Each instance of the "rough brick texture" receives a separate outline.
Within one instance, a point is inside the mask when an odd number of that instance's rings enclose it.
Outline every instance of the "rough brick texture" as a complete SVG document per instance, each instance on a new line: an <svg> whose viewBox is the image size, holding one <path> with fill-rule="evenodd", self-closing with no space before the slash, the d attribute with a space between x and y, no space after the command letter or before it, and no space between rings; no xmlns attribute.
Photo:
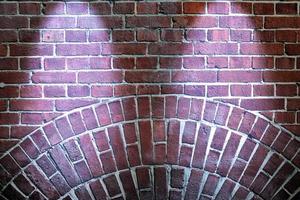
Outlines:
<svg viewBox="0 0 300 200"><path fill-rule="evenodd" d="M214 1L199 0L191 1L103 1L25 1L0 1L0 199L12 200L17 199L184 199L299 199L300 193L300 138L300 4L297 0L282 1L278 0Z"/></svg>

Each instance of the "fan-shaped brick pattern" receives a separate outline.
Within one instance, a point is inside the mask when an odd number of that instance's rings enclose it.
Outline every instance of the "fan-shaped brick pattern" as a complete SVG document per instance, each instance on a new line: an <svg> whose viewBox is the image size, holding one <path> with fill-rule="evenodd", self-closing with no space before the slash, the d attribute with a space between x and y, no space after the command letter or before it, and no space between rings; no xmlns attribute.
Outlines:
<svg viewBox="0 0 300 200"><path fill-rule="evenodd" d="M2 157L0 161L1 167L1 184L3 188L2 195L9 199L117 199L242 199L250 198L257 199L297 199L299 192L299 141L291 134L285 130L271 123L263 117L259 116L235 106L194 98L172 96L156 97L143 96L139 97L122 98L82 108L55 119L31 133ZM172 100L175 104L167 104Z"/></svg>

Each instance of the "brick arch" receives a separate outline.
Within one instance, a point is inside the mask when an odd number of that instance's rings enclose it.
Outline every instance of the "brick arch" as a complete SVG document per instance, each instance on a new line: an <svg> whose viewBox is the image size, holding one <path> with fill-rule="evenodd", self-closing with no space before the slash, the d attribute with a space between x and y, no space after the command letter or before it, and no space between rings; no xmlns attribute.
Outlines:
<svg viewBox="0 0 300 200"><path fill-rule="evenodd" d="M0 163L6 170L1 169L4 178L1 183L5 186L3 194L9 196L12 190L17 195L16 187L24 193L24 184L29 181L36 186L37 194L39 190L50 199L63 194L61 185L65 184L68 189L76 187L83 182L112 173L118 174L120 170L129 169L136 166L159 165L165 164L200 169L240 184L244 187L249 188L252 193L267 199L275 195L282 197L293 196L296 188L291 187L299 177L298 149L299 141L291 134L260 116L242 109L238 107L201 99L187 97L165 96L141 96L139 97L122 98L82 108L54 120L30 134L18 145L1 158ZM265 189L260 183L266 185Z"/></svg>

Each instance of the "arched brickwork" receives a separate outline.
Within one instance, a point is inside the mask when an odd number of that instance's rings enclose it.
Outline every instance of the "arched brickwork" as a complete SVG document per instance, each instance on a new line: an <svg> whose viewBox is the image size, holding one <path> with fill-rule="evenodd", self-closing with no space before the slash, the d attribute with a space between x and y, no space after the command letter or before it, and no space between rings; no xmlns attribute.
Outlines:
<svg viewBox="0 0 300 200"><path fill-rule="evenodd" d="M177 198L180 193L183 199L209 198L226 199L232 198L236 195L242 195L260 199L285 198L295 195L297 182L299 174L299 153L297 153L299 142L294 136L282 128L275 125L268 120L238 107L196 98L169 96L164 97L158 96L143 96L123 98L90 106L71 112L48 123L24 138L21 144L12 149L0 160L1 165L13 176L7 176L2 182L5 186L3 194L7 196L16 198L18 193L12 184L25 194L37 195L31 191L35 190L52 199L69 196L87 200L85 196L94 194L103 188L106 196L113 199L118 198L136 199L144 195L154 195L156 199ZM143 190L145 168L150 169L149 176L148 190ZM177 176L182 176L182 186L171 187L179 181ZM98 178L105 185L99 186ZM30 183L31 187L23 186ZM189 176L190 172L196 175Z"/></svg>
<svg viewBox="0 0 300 200"><path fill-rule="evenodd" d="M299 199L300 192L299 109L299 35L299 2L255 1L193 1L167 1L128 1L55 2L2 2L0 6L0 73L0 199L203 199Z"/></svg>

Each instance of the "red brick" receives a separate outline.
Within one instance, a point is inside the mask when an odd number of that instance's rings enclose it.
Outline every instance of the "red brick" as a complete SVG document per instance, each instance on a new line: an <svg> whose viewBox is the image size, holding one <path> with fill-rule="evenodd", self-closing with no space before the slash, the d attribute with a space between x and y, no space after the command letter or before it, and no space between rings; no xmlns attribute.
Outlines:
<svg viewBox="0 0 300 200"><path fill-rule="evenodd" d="M126 153L124 148L124 144L121 135L121 131L120 133L119 127L112 127L108 128L108 133L110 141L110 143L112 147L116 163L117 167L119 170L124 169L128 167L128 165L126 157Z"/></svg>
<svg viewBox="0 0 300 200"><path fill-rule="evenodd" d="M277 3L276 6L276 14L291 15L297 14L297 4L295 3Z"/></svg>
<svg viewBox="0 0 300 200"><path fill-rule="evenodd" d="M228 90L229 92L228 86L218 85L214 86L208 86L207 89L207 96L210 97L226 96L228 96Z"/></svg>
<svg viewBox="0 0 300 200"><path fill-rule="evenodd" d="M123 112L121 107L121 103L118 101L113 101L115 102L108 103L108 105L110 110L111 118L113 123L119 122L124 120Z"/></svg>
<svg viewBox="0 0 300 200"><path fill-rule="evenodd" d="M0 28L3 29L13 29L24 28L28 28L28 18L24 16L1 16L0 19Z"/></svg>
<svg viewBox="0 0 300 200"><path fill-rule="evenodd" d="M296 153L300 142L298 140L294 139L291 139L289 143L284 150L283 154L289 159L291 159Z"/></svg>
<svg viewBox="0 0 300 200"><path fill-rule="evenodd" d="M68 154L71 161L78 161L82 159L83 158L83 154L82 156L80 149L76 140L70 139L72 140L70 140L65 143L64 142L64 147L66 150L66 151Z"/></svg>
<svg viewBox="0 0 300 200"><path fill-rule="evenodd" d="M79 72L78 77L78 81L82 83L93 83L100 82L104 83L121 82L122 80L121 72L117 72L117 71L112 72L106 71L108 72Z"/></svg>
<svg viewBox="0 0 300 200"><path fill-rule="evenodd" d="M249 42L251 39L251 33L252 35L251 31L245 30L230 30L230 37L231 41L245 42Z"/></svg>
<svg viewBox="0 0 300 200"><path fill-rule="evenodd" d="M109 143L106 135L104 131L99 131L93 134L95 141L96 144L98 149L100 152L105 151L109 149Z"/></svg>
<svg viewBox="0 0 300 200"><path fill-rule="evenodd" d="M216 197L216 199L224 199L233 197L231 195L231 194L233 190L235 187L235 183L230 180L226 179L228 180L225 180L223 184Z"/></svg>
<svg viewBox="0 0 300 200"><path fill-rule="evenodd" d="M52 45L44 44L35 45L29 44L11 44L10 47L10 55L13 56L47 56L53 55L53 47Z"/></svg>
<svg viewBox="0 0 300 200"><path fill-rule="evenodd" d="M220 27L223 28L261 28L263 27L263 18L261 17L253 16L255 17L237 16L223 16L221 17L220 18Z"/></svg>
<svg viewBox="0 0 300 200"><path fill-rule="evenodd" d="M217 164L219 160L220 154L219 152L212 150L210 150L207 156L207 160L205 164L205 170L209 171L210 172L215 172L217 168Z"/></svg>
<svg viewBox="0 0 300 200"><path fill-rule="evenodd" d="M88 14L88 4L86 3L68 3L66 4L67 6L66 8L67 14L75 15Z"/></svg>
<svg viewBox="0 0 300 200"><path fill-rule="evenodd" d="M142 121L144 122L139 122L139 128L141 144L142 160L143 164L149 164L153 163L153 145L152 136L151 125L149 121Z"/></svg>
<svg viewBox="0 0 300 200"><path fill-rule="evenodd" d="M1 12L4 16L5 15L17 14L17 5L16 3L12 3L4 2L0 4L0 14Z"/></svg>
<svg viewBox="0 0 300 200"><path fill-rule="evenodd" d="M88 55L98 55L100 52L100 48L99 44L57 44L56 47L56 51L57 55L64 56L71 56Z"/></svg>
<svg viewBox="0 0 300 200"><path fill-rule="evenodd" d="M18 97L19 95L19 89L18 87L10 86L7 86L0 88L0 97L3 98L9 98Z"/></svg>
<svg viewBox="0 0 300 200"><path fill-rule="evenodd" d="M246 166L246 162L245 161L236 159L228 175L228 177L229 177L234 180L237 181L238 181L244 170Z"/></svg>
<svg viewBox="0 0 300 200"><path fill-rule="evenodd" d="M92 141L91 137L87 134L85 135L80 137L80 146L84 154L87 161L89 167L93 176L93 177L97 177L103 174L103 170L102 169L95 150Z"/></svg>
<svg viewBox="0 0 300 200"><path fill-rule="evenodd" d="M36 43L40 42L40 32L38 31L34 31L22 30L24 31L20 31L19 34L19 40L22 42L38 42Z"/></svg>
<svg viewBox="0 0 300 200"><path fill-rule="evenodd" d="M14 70L18 69L18 63L16 58L1 58L0 61L0 66L1 64L0 69L3 70ZM1 31L0 33L0 38L1 36Z"/></svg>
<svg viewBox="0 0 300 200"><path fill-rule="evenodd" d="M23 3L19 4L19 13L22 14L31 15L35 15L40 14L41 6L41 4L39 3Z"/></svg>
<svg viewBox="0 0 300 200"><path fill-rule="evenodd" d="M71 188L70 187L66 182L62 176L63 175L57 174L55 174L50 180L60 194L63 195L67 193Z"/></svg>
<svg viewBox="0 0 300 200"><path fill-rule="evenodd" d="M230 4L231 8L231 12L233 13L246 14L252 14L252 3L244 2L231 2Z"/></svg>
<svg viewBox="0 0 300 200"><path fill-rule="evenodd" d="M76 74L72 72L37 72L32 75L32 81L35 83L75 83L76 78Z"/></svg>
<svg viewBox="0 0 300 200"><path fill-rule="evenodd" d="M202 17L194 16L179 16L177 17L173 17L173 26L176 28L212 28L217 26L217 18L212 16L200 16Z"/></svg>
<svg viewBox="0 0 300 200"><path fill-rule="evenodd" d="M219 75L219 82L240 82L244 83L251 82L259 82L262 80L262 76L261 72L255 71L235 71L235 73L232 73L232 71L220 71L218 75Z"/></svg>
<svg viewBox="0 0 300 200"><path fill-rule="evenodd" d="M75 28L75 18L73 17L50 17L46 16L48 17L31 17L30 20L30 27L33 28L47 28L51 29L62 28Z"/></svg>
<svg viewBox="0 0 300 200"><path fill-rule="evenodd" d="M100 154L100 159L103 166L104 173L111 173L116 171L115 161L114 163L113 155L111 151L107 151L107 152Z"/></svg>
<svg viewBox="0 0 300 200"><path fill-rule="evenodd" d="M103 30L90 30L89 35L89 41L92 42L99 42L108 41L110 40L110 36L109 31Z"/></svg>
<svg viewBox="0 0 300 200"><path fill-rule="evenodd" d="M249 139L247 139L243 145L238 156L238 157L244 159L242 160L248 161L255 147L256 143Z"/></svg>
<svg viewBox="0 0 300 200"><path fill-rule="evenodd" d="M185 173L184 168L172 168L171 173L171 186L174 188L183 188L184 181L184 177Z"/></svg>
<svg viewBox="0 0 300 200"><path fill-rule="evenodd" d="M39 151L32 141L31 139L27 138L19 145L24 149L24 150L29 157L33 159L34 159L39 155Z"/></svg>
<svg viewBox="0 0 300 200"><path fill-rule="evenodd" d="M213 55L217 54L226 55L237 54L238 50L238 46L236 44L232 43L198 43L194 45L195 50L195 54L206 55Z"/></svg>
<svg viewBox="0 0 300 200"><path fill-rule="evenodd" d="M192 169L191 173L188 180L187 188L185 196L185 199L197 199L199 192L199 190L203 175L203 171Z"/></svg>
<svg viewBox="0 0 300 200"><path fill-rule="evenodd" d="M52 111L53 109L53 102L48 100L11 100L11 110L16 110L21 111L19 110L36 111Z"/></svg>
<svg viewBox="0 0 300 200"><path fill-rule="evenodd" d="M35 166L31 165L26 168L25 172L27 175L31 180L33 182L37 185L38 185L39 188L48 198L53 199L59 198L59 195L57 191L54 187L39 171Z"/></svg>
<svg viewBox="0 0 300 200"><path fill-rule="evenodd" d="M274 4L272 3L255 3L254 5L253 3L254 14L261 15L273 15L274 13Z"/></svg>
<svg viewBox="0 0 300 200"><path fill-rule="evenodd" d="M271 198L276 192L279 188L286 180L289 176L294 170L294 168L291 164L287 163L285 163L276 174L274 178L270 181L264 189L261 194L262 197L266 199Z"/></svg>
<svg viewBox="0 0 300 200"><path fill-rule="evenodd" d="M146 48L145 44L139 43L130 43L126 44L121 43L118 43L114 44L102 44L102 55L118 55L122 54L137 55L144 55L146 52Z"/></svg>
<svg viewBox="0 0 300 200"><path fill-rule="evenodd" d="M29 195L34 189L34 188L30 183L25 177L25 176L21 174L19 175L18 175L14 181L15 185L26 195Z"/></svg>
<svg viewBox="0 0 300 200"><path fill-rule="evenodd" d="M75 189L75 193L78 199L92 200L92 199L88 191L84 185L81 186Z"/></svg>
<svg viewBox="0 0 300 200"><path fill-rule="evenodd" d="M11 155L17 162L21 167L25 167L27 165L31 162L30 158L28 157L22 149L23 148L17 147L13 149L10 153Z"/></svg>
<svg viewBox="0 0 300 200"><path fill-rule="evenodd" d="M150 71L139 71L133 72L129 71L125 73L125 81L128 82L139 82L143 83L148 82L154 83L161 82L169 82L170 80L169 72L161 71L150 72Z"/></svg>
<svg viewBox="0 0 300 200"><path fill-rule="evenodd" d="M128 146L127 149L127 154L129 163L131 167L136 166L137 166L141 165L140 154L139 155L139 150L137 145L131 145L133 146Z"/></svg>
<svg viewBox="0 0 300 200"><path fill-rule="evenodd" d="M113 5L113 12L116 14L133 14L134 12L135 4L132 2L124 2L118 3L118 2L114 4Z"/></svg>
<svg viewBox="0 0 300 200"><path fill-rule="evenodd" d="M174 55L181 54L179 55L188 54L193 54L193 48L191 44L185 43L152 43L154 44L150 44L148 48L149 48L148 51L150 55Z"/></svg>
<svg viewBox="0 0 300 200"><path fill-rule="evenodd" d="M121 193L121 191L115 175L114 174L104 178L103 181L106 186L107 189L110 196L112 197L120 193Z"/></svg>
<svg viewBox="0 0 300 200"><path fill-rule="evenodd" d="M123 185L123 190L124 188L125 195L127 199L138 199L137 193L133 179L132 175L130 170L128 170L120 173L120 179Z"/></svg>
<svg viewBox="0 0 300 200"><path fill-rule="evenodd" d="M207 71L199 72L201 71L192 71L194 72L188 71L174 71L172 74L172 82L188 82L186 81L193 82L215 82L217 79L217 75L215 72Z"/></svg>
<svg viewBox="0 0 300 200"><path fill-rule="evenodd" d="M161 88L161 94L183 94L183 89L184 89L182 85L162 85Z"/></svg>
<svg viewBox="0 0 300 200"><path fill-rule="evenodd" d="M136 68L139 69L153 69L157 67L158 59L155 57L143 57L139 58L136 58Z"/></svg>
<svg viewBox="0 0 300 200"><path fill-rule="evenodd" d="M248 166L245 171L244 174L239 182L245 186L249 187L255 176L258 172L258 170L263 162L268 152L268 150L264 147L260 145L257 149L249 163Z"/></svg>
<svg viewBox="0 0 300 200"><path fill-rule="evenodd" d="M274 36L275 38L274 34L275 35L274 31L255 31L253 34L253 41L262 42L274 42Z"/></svg>
<svg viewBox="0 0 300 200"><path fill-rule="evenodd" d="M192 155L193 149L191 147L185 146L181 146L179 158L179 165L182 166L190 167Z"/></svg>
<svg viewBox="0 0 300 200"><path fill-rule="evenodd" d="M205 64L204 63L204 58L202 57L184 57L183 60L183 66L184 68L193 69L203 69Z"/></svg>
<svg viewBox="0 0 300 200"><path fill-rule="evenodd" d="M59 42L63 42L64 40L64 32L60 30L44 30L42 33L42 41L45 42L52 42L50 43Z"/></svg>
<svg viewBox="0 0 300 200"><path fill-rule="evenodd" d="M242 54L251 55L282 55L284 52L284 46L281 44L266 44L248 43L244 43L242 44L241 45L241 52Z"/></svg>
<svg viewBox="0 0 300 200"><path fill-rule="evenodd" d="M111 13L111 6L109 2L92 2L88 5L90 6L89 9L91 14L102 15L112 14Z"/></svg>
<svg viewBox="0 0 300 200"><path fill-rule="evenodd" d="M207 5L207 9L209 14L228 14L229 12L229 4L226 2L208 2Z"/></svg>
<svg viewBox="0 0 300 200"><path fill-rule="evenodd" d="M135 27L152 28L166 28L171 27L171 18L166 16L129 16L131 17L126 17L126 26L129 28Z"/></svg>
<svg viewBox="0 0 300 200"><path fill-rule="evenodd" d="M162 97L153 97L151 98L152 112L152 117L155 118L163 118L164 114L164 98Z"/></svg>
<svg viewBox="0 0 300 200"><path fill-rule="evenodd" d="M86 40L86 32L84 31L66 31L66 41L69 42L85 42Z"/></svg>
<svg viewBox="0 0 300 200"><path fill-rule="evenodd" d="M117 16L100 16L102 17L96 16L87 16L83 17L78 17L78 27L81 28L97 29L100 28L121 28L123 24L122 19L121 17Z"/></svg>
<svg viewBox="0 0 300 200"><path fill-rule="evenodd" d="M0 123L1 125L6 124L18 124L19 122L19 115L16 113L0 113Z"/></svg>
<svg viewBox="0 0 300 200"><path fill-rule="evenodd" d="M137 14L157 14L158 12L158 3L154 2L137 2Z"/></svg>
<svg viewBox="0 0 300 200"><path fill-rule="evenodd" d="M138 41L142 41L151 42L158 41L158 31L154 30L144 29L140 29L142 30L137 30L136 34L137 40Z"/></svg>
<svg viewBox="0 0 300 200"><path fill-rule="evenodd" d="M299 28L300 26L300 18L298 17L279 17L275 16L277 17L266 17L265 20L265 28L271 29L272 28Z"/></svg>
<svg viewBox="0 0 300 200"><path fill-rule="evenodd" d="M122 99L122 105L124 110L124 114L125 120L131 120L136 119L137 115L136 110L136 104L135 99L131 98L125 98L127 99Z"/></svg>
<svg viewBox="0 0 300 200"><path fill-rule="evenodd" d="M215 175L213 175L209 174L203 189L202 193L210 195L213 195L219 181L219 177L218 177Z"/></svg>
<svg viewBox="0 0 300 200"><path fill-rule="evenodd" d="M139 189L142 189L150 187L150 178L149 169L145 167L141 167L136 169L136 173L138 184Z"/></svg>
<svg viewBox="0 0 300 200"><path fill-rule="evenodd" d="M184 2L183 5L183 12L186 14L204 14L205 12L205 3L203 2Z"/></svg>
<svg viewBox="0 0 300 200"><path fill-rule="evenodd" d="M178 100L177 115L179 119L184 119L188 118L190 106L190 99L182 97L181 96Z"/></svg>
<svg viewBox="0 0 300 200"><path fill-rule="evenodd" d="M180 2L161 2L159 8L159 13L166 14L181 14L182 12L182 3Z"/></svg>
<svg viewBox="0 0 300 200"><path fill-rule="evenodd" d="M7 199L25 199L23 195L10 184L3 190L2 195L3 193L3 197L4 199L4 195Z"/></svg>
<svg viewBox="0 0 300 200"><path fill-rule="evenodd" d="M279 110L284 109L284 100L282 99L243 99L241 103L241 107L251 110L261 110L259 111L266 110Z"/></svg>
<svg viewBox="0 0 300 200"><path fill-rule="evenodd" d="M174 164L178 163L178 159L179 143L179 133L180 125L178 121L170 121L168 125L168 131L167 135L168 139L167 148L167 162L170 163Z"/></svg>
<svg viewBox="0 0 300 200"><path fill-rule="evenodd" d="M185 35L186 39L190 41L205 41L206 39L206 32L204 30L200 30L188 29L190 30L186 30Z"/></svg>
<svg viewBox="0 0 300 200"><path fill-rule="evenodd" d="M201 124L199 129L198 134L197 140L194 152L194 158L193 156L192 166L195 167L199 168L203 168L204 164L205 155L206 151L206 148L208 144L208 137L210 133L210 127L207 126L203 124Z"/></svg>
<svg viewBox="0 0 300 200"><path fill-rule="evenodd" d="M228 174L232 161L233 163L235 153L236 153L240 140L240 136L236 134L231 134L231 135L227 144L225 148L219 164L218 167L217 171L219 175L225 176Z"/></svg>
<svg viewBox="0 0 300 200"><path fill-rule="evenodd" d="M263 173L261 171L255 179L250 188L255 192L258 193L260 193L263 188L266 184L269 179L269 177Z"/></svg>
<svg viewBox="0 0 300 200"><path fill-rule="evenodd" d="M167 174L166 168L162 167L158 167L154 169L154 176L155 184L154 182L155 199L160 200L164 200L165 198L166 200L168 187L167 182Z"/></svg>
<svg viewBox="0 0 300 200"><path fill-rule="evenodd" d="M101 183L100 184L100 180L96 180L91 182L90 181L89 186L96 200L105 200L106 194Z"/></svg>
<svg viewBox="0 0 300 200"><path fill-rule="evenodd" d="M128 41L126 42L133 41L134 41L134 32L130 30L114 30L112 33L112 40L118 42L123 42Z"/></svg>
<svg viewBox="0 0 300 200"><path fill-rule="evenodd" d="M284 149L288 143L290 141L291 137L287 132L283 131L284 132L281 132L272 145L273 148L279 152L282 153Z"/></svg>

